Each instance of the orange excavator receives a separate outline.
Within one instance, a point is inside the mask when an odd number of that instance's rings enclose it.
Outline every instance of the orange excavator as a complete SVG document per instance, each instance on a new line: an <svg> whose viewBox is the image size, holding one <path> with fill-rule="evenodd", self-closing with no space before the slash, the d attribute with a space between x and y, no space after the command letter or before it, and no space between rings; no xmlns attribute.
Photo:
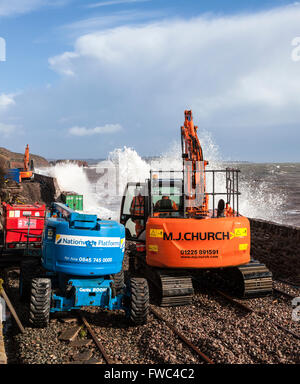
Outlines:
<svg viewBox="0 0 300 384"><path fill-rule="evenodd" d="M197 127L193 124L192 111L185 111L185 120L181 130L183 169L166 171L154 170L150 172L150 178L143 183L127 183L122 202L120 221L126 227L126 238L135 242L135 248L130 252L129 263L131 271L145 275L159 290L162 306L185 305L191 303L193 292L193 277L206 279L240 297L253 297L266 295L272 293L272 275L265 265L250 258L250 224L248 219L239 213L239 170L228 168L221 170L207 170L208 162L203 159L203 152L197 134ZM135 213L132 203L137 196L143 196L144 207ZM217 190L222 184L225 190ZM138 220L139 226L134 225Z"/></svg>
<svg viewBox="0 0 300 384"><path fill-rule="evenodd" d="M25 149L24 160L24 168L20 170L20 175L21 181L25 180L29 180L32 178L33 174L33 161L30 162L30 155L29 150L29 146L28 143Z"/></svg>

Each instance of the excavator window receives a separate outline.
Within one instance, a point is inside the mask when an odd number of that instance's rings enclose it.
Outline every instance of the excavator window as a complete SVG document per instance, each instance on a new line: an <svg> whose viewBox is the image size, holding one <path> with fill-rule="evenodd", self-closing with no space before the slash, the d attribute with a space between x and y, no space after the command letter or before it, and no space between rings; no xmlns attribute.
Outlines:
<svg viewBox="0 0 300 384"><path fill-rule="evenodd" d="M151 194L153 211L153 215L158 217L165 216L177 217L183 215L183 204L182 185L182 181L162 180L152 183Z"/></svg>
<svg viewBox="0 0 300 384"><path fill-rule="evenodd" d="M126 234L126 239L134 239L138 237L140 233L144 231L145 227L146 219L148 210L147 209L147 189L145 183L135 183L131 182L127 184L123 197L121 206L121 210L120 223L125 226Z"/></svg>
<svg viewBox="0 0 300 384"><path fill-rule="evenodd" d="M124 203L123 209L123 213L127 215L131 215L131 207L132 201L134 197L139 195L139 192L142 192L142 187L134 185L129 185L128 188L125 198Z"/></svg>

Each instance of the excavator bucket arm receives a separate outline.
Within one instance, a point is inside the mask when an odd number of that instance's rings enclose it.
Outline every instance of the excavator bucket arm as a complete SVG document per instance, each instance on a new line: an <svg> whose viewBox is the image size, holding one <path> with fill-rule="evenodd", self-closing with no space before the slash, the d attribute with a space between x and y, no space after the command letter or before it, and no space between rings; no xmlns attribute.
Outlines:
<svg viewBox="0 0 300 384"><path fill-rule="evenodd" d="M197 133L198 127L193 124L192 110L185 110L185 119L184 124L181 128L182 154L185 180L186 209L186 213L190 215L205 215L208 211L208 197L205 193L205 168L208 162L204 161L202 148Z"/></svg>
<svg viewBox="0 0 300 384"><path fill-rule="evenodd" d="M24 160L24 170L27 171L29 170L29 146L28 143L25 149Z"/></svg>

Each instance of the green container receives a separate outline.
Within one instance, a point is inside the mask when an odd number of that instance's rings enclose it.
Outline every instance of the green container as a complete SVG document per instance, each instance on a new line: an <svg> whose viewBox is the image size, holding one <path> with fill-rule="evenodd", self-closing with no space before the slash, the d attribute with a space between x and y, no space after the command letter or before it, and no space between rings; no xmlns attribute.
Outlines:
<svg viewBox="0 0 300 384"><path fill-rule="evenodd" d="M72 209L78 211L83 211L83 195L74 194L68 193L64 193L60 196L62 197L62 201L66 204Z"/></svg>

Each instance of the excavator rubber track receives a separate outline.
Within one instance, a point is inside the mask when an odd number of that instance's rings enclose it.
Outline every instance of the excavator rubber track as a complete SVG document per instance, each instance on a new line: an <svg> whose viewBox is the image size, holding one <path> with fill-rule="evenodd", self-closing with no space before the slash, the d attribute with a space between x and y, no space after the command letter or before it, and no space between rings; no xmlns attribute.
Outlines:
<svg viewBox="0 0 300 384"><path fill-rule="evenodd" d="M160 305L164 307L169 306L175 306L188 305L192 303L192 299L194 292L191 276L187 275L183 275L182 271L180 272L174 272L163 270L156 271L157 277L160 281L161 301Z"/></svg>
<svg viewBox="0 0 300 384"><path fill-rule="evenodd" d="M243 292L242 296L246 298L266 296L272 294L272 287L273 283L271 271L263 264L257 261L253 260L253 261L245 265L237 267L242 276L244 285Z"/></svg>
<svg viewBox="0 0 300 384"><path fill-rule="evenodd" d="M272 294L272 273L265 265L256 260L252 260L247 264L236 267L225 268L221 270L213 271L209 272L209 285L226 291L240 298L251 298L267 296Z"/></svg>
<svg viewBox="0 0 300 384"><path fill-rule="evenodd" d="M194 291L192 280L192 276L181 270L180 271L169 269L161 269L152 267L147 265L145 259L145 253L135 251L131 253L130 257L131 259L131 265L135 265L135 271L141 273L152 282L159 294L160 301L159 303L161 307L191 305ZM133 262L133 257L136 260Z"/></svg>

